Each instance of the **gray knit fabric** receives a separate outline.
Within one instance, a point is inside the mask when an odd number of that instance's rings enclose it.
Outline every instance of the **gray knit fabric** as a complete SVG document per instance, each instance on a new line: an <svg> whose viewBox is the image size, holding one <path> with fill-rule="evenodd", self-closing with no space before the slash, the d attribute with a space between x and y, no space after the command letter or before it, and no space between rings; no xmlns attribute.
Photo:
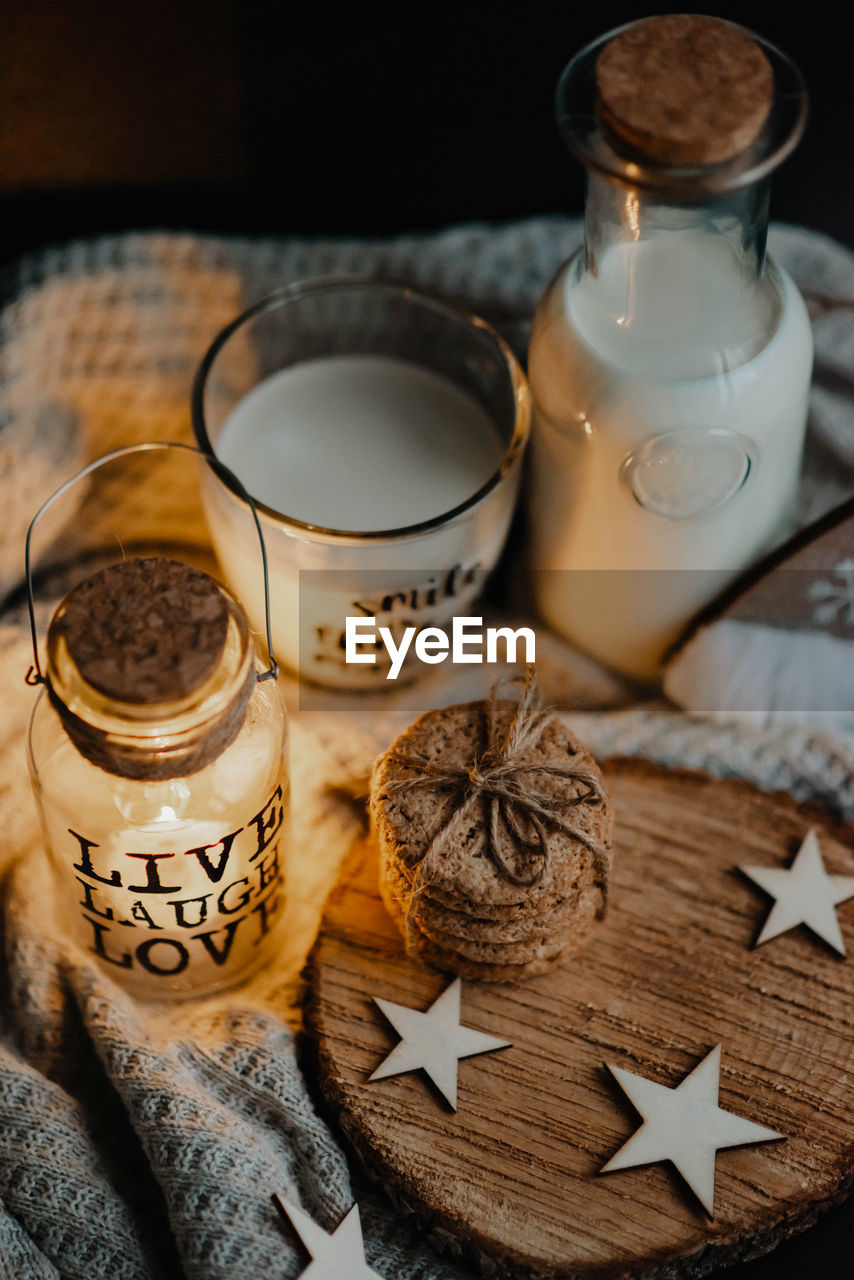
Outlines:
<svg viewBox="0 0 854 1280"><path fill-rule="evenodd" d="M395 731L426 707L486 693L484 674L437 674L424 684L392 695L369 715L300 710L293 686L285 684L292 710L296 856L307 878L295 897L291 952L245 987L225 996L169 1009L141 1005L126 995L49 920L47 873L26 771L25 730L34 692L23 681L31 657L24 618L10 606L0 627L2 947L0 958L0 1277L99 1280L281 1278L298 1276L306 1259L270 1203L275 1191L298 1203L329 1231L358 1199L369 1264L388 1280L460 1280L470 1272L434 1252L418 1223L402 1214L349 1163L340 1141L320 1116L297 1049L299 974L328 890L361 824L349 797L363 789L372 758ZM578 222L539 218L502 227L473 226L386 242L232 240L133 234L41 253L20 267L0 323L2 372L0 576L8 588L20 579L22 533L37 504L81 461L140 439L189 439L188 391L198 360L217 329L246 303L299 276L368 270L436 288L495 318L523 353L528 315L551 274L580 240ZM634 704L627 689L553 638L543 638L544 694L562 704L596 754L630 753L791 790L854 821L854 734L840 722L706 721L662 703ZM818 358L800 518L810 520L854 491L854 257L835 243L796 228L774 227L770 245L812 302Z"/></svg>

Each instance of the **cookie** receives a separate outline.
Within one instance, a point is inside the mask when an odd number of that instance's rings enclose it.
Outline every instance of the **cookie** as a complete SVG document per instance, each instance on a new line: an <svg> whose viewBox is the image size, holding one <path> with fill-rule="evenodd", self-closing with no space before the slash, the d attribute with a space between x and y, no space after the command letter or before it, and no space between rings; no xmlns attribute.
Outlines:
<svg viewBox="0 0 854 1280"><path fill-rule="evenodd" d="M380 857L380 887L384 902L400 927L409 950L435 966L465 975L504 981L544 971L563 953L570 954L584 944L604 910L610 869L613 814L599 769L587 751L555 714L525 712L524 732L518 704L476 702L426 713L376 762L369 808Z"/></svg>
<svg viewBox="0 0 854 1280"><path fill-rule="evenodd" d="M445 972L456 974L467 980L492 982L511 983L540 975L553 969L559 962L572 954L571 950L565 945L551 952L544 952L524 963L481 962L464 957L457 952L448 950L435 943L415 926L404 918L398 905L393 901L386 901L386 906L404 936L408 952L416 956L432 968Z"/></svg>
<svg viewBox="0 0 854 1280"><path fill-rule="evenodd" d="M494 925L499 929L524 927L557 911L570 901L571 895L558 896L552 891L543 892L536 888L520 888L518 901L508 904L498 905L476 901L433 884L428 875L423 874L419 865L413 868L403 867L393 851L389 851L383 866L383 876L391 892L402 902L411 902L413 908L421 908L438 913L448 912L456 915L463 914L470 920Z"/></svg>
<svg viewBox="0 0 854 1280"><path fill-rule="evenodd" d="M549 911L532 913L509 920L485 920L467 914L462 910L451 909L421 897L412 906L412 914L418 926L435 937L462 938L491 943L504 943L528 941L536 937L549 936L569 925L578 914L577 899L574 895Z"/></svg>

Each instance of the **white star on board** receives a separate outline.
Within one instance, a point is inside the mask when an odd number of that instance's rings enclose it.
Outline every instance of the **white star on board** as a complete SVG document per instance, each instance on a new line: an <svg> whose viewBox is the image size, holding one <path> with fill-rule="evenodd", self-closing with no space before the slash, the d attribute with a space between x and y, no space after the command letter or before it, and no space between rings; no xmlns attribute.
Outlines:
<svg viewBox="0 0 854 1280"><path fill-rule="evenodd" d="M300 1275L303 1280L382 1280L378 1273L368 1267L364 1254L364 1247L358 1205L354 1204L333 1233L328 1234L300 1209L275 1194L273 1199L280 1211L287 1217L313 1260Z"/></svg>
<svg viewBox="0 0 854 1280"><path fill-rule="evenodd" d="M675 1087L664 1086L609 1064L609 1069L643 1119L643 1123L599 1172L608 1172L670 1160L711 1217L714 1212L714 1186L716 1154L719 1149L782 1139L784 1135L721 1109L718 1102L721 1049L719 1044Z"/></svg>
<svg viewBox="0 0 854 1280"><path fill-rule="evenodd" d="M854 876L830 875L825 870L815 829L810 828L789 868L753 865L740 867L741 871L776 900L756 942L756 946L797 926L802 923L842 955L846 954L835 908L840 903L854 896Z"/></svg>
<svg viewBox="0 0 854 1280"><path fill-rule="evenodd" d="M510 1043L460 1025L461 979L457 977L424 1013L374 996L375 1002L402 1039L369 1078L374 1081L420 1069L424 1070L451 1107L456 1111L457 1089L457 1064L459 1059L509 1047Z"/></svg>

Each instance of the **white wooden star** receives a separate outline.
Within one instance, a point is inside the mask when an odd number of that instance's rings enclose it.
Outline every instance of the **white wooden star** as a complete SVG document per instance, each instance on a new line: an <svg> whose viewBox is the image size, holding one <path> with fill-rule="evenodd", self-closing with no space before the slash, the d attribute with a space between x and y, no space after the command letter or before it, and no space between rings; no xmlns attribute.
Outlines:
<svg viewBox="0 0 854 1280"><path fill-rule="evenodd" d="M376 1004L401 1037L400 1042L371 1075L370 1080L374 1081L420 1069L424 1070L451 1107L456 1111L457 1089L457 1064L459 1059L509 1047L510 1043L460 1025L461 979L457 977L424 1013L374 996Z"/></svg>
<svg viewBox="0 0 854 1280"><path fill-rule="evenodd" d="M302 1280L382 1280L378 1273L368 1267L364 1254L364 1247L358 1205L354 1204L332 1234L326 1233L302 1210L275 1194L273 1199L280 1211L287 1217L313 1260L301 1274Z"/></svg>
<svg viewBox="0 0 854 1280"><path fill-rule="evenodd" d="M608 1172L669 1160L682 1176L711 1217L714 1212L714 1186L716 1154L719 1149L782 1139L784 1135L721 1109L718 1102L721 1049L719 1044L675 1087L664 1086L614 1066L608 1068L643 1119L643 1124L599 1172Z"/></svg>
<svg viewBox="0 0 854 1280"><path fill-rule="evenodd" d="M789 868L753 865L740 867L741 871L776 900L756 942L756 946L797 926L802 923L842 955L846 954L835 907L854 895L854 876L830 875L825 870L815 829L810 828Z"/></svg>

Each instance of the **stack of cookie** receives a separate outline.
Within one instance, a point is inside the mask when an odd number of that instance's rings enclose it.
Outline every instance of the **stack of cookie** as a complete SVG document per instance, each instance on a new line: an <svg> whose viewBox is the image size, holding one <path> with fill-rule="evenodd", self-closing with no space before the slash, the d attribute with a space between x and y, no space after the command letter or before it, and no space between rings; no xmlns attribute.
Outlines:
<svg viewBox="0 0 854 1280"><path fill-rule="evenodd" d="M485 701L429 712L408 729L376 763L372 787L371 815L380 855L380 894L399 926L409 952L437 968L482 981L509 981L542 973L583 946L604 912L611 861L612 809L598 767L583 746L567 730L557 715L539 712L517 733L518 705Z"/></svg>

